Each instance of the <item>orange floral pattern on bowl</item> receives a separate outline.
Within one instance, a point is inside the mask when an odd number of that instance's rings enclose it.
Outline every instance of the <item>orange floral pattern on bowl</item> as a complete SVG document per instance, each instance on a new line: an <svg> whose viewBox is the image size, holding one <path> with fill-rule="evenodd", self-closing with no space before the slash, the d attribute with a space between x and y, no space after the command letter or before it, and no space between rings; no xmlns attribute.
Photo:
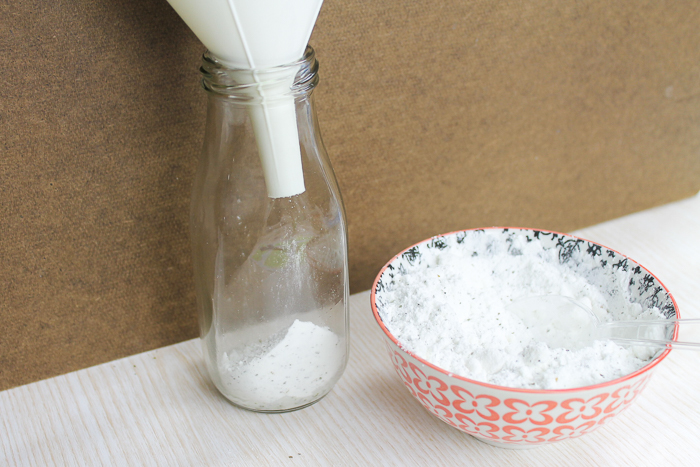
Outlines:
<svg viewBox="0 0 700 467"><path fill-rule="evenodd" d="M577 437L593 431L624 410L632 403L649 381L650 373L634 380L592 391L584 396L559 395L557 391L528 392L517 397L505 387L499 392L506 392L499 397L493 394L494 388L466 388L467 384L450 384L439 376L431 373L435 371L419 362L406 361L400 350L393 350L390 343L388 348L395 370L412 395L430 412L444 422L460 430L485 441L526 445L545 444ZM484 393L484 389L490 389L490 393Z"/></svg>

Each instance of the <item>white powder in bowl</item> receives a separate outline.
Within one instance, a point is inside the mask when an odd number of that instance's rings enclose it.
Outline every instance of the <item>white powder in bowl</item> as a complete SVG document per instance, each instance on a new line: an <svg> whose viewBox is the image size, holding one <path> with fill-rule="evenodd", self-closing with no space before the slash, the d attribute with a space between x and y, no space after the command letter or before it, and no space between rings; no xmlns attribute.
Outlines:
<svg viewBox="0 0 700 467"><path fill-rule="evenodd" d="M404 349L449 372L479 381L508 387L536 389L559 389L586 386L608 381L633 372L647 364L659 351L653 348L620 346L606 339L576 350L552 348L534 339L532 331L506 309L512 300L530 296L553 294L568 296L591 308L601 320L664 318L658 309L642 312L642 307L630 301L627 291L631 274L623 268L609 268L604 274L600 268L572 266L561 262L562 249L545 249L539 239L521 235L511 235L506 242L500 231L486 230L461 237L449 236L441 237L438 244L420 249L419 257L411 258L411 252L384 274L382 289L377 291L377 306L382 321Z"/></svg>

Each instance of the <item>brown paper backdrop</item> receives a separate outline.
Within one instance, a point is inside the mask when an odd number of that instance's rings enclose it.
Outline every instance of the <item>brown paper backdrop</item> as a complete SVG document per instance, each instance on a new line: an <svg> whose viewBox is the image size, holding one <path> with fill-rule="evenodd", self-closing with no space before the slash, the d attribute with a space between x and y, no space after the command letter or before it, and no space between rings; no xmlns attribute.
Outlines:
<svg viewBox="0 0 700 467"><path fill-rule="evenodd" d="M429 0L418 2L326 0L311 41L321 64L321 85L316 91L319 120L344 195L349 223L352 292L367 289L380 266L399 250L432 234L486 225L520 225L568 231L691 195L700 190L700 6L696 0L659 2L562 0L558 2ZM35 0L0 5L0 325L0 390L197 336L187 222L190 185L201 142L205 101L197 70L203 48L164 0L46 2Z"/></svg>

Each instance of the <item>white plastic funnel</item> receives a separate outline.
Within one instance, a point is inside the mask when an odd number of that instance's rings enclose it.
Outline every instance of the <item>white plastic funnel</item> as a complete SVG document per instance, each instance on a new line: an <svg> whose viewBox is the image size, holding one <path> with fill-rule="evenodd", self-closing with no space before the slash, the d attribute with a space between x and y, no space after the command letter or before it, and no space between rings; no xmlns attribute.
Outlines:
<svg viewBox="0 0 700 467"><path fill-rule="evenodd" d="M238 69L260 70L292 63L302 58L323 0L167 0L212 54L227 65ZM275 198L292 196L305 192L294 102L288 88L279 90L280 95L258 92L263 104L251 107L250 114L255 133L269 196ZM290 69L287 81L292 85L297 69ZM252 71L250 84L261 82L257 74Z"/></svg>

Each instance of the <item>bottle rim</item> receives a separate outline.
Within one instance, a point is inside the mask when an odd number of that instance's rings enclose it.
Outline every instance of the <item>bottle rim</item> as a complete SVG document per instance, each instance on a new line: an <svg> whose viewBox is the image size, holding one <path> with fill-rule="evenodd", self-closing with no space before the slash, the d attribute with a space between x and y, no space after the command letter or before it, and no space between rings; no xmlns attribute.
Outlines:
<svg viewBox="0 0 700 467"><path fill-rule="evenodd" d="M209 93L246 102L262 101L261 95L267 94L266 100L270 100L270 95L281 97L302 97L311 93L318 83L318 62L315 57L315 50L308 45L302 58L294 62L279 66L262 69L251 70L231 67L208 51L203 54L200 69L202 76L202 88Z"/></svg>

